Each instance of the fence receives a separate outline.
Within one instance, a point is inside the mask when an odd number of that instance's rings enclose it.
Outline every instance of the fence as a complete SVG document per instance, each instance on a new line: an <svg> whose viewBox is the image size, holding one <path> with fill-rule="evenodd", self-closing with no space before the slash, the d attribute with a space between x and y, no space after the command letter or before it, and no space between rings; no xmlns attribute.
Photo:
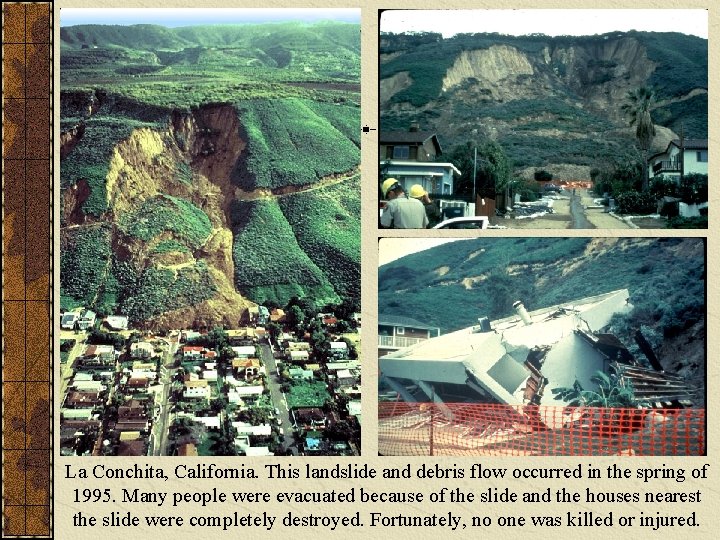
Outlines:
<svg viewBox="0 0 720 540"><path fill-rule="evenodd" d="M632 455L647 456L706 455L706 418L704 409L645 409L570 407L523 405L514 406L478 403L425 403L379 402L378 446L380 455L475 455L524 456L528 455L549 456Z"/></svg>

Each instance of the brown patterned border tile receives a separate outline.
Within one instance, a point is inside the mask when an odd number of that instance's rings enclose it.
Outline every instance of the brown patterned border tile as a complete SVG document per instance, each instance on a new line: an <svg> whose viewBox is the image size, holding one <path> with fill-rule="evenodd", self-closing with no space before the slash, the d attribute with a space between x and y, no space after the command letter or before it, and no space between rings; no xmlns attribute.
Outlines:
<svg viewBox="0 0 720 540"><path fill-rule="evenodd" d="M2 394L3 417L2 430L3 459L2 463L3 537L52 537L52 312L54 297L52 290L52 202L53 198L52 91L52 4L45 2L25 3L2 3L3 104L2 254L3 272L2 309L3 313Z"/></svg>

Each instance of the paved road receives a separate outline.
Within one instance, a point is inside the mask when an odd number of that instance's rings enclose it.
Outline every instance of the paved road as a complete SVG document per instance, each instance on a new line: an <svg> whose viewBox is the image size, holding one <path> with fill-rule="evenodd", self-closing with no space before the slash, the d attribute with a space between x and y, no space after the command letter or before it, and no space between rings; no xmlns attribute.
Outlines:
<svg viewBox="0 0 720 540"><path fill-rule="evenodd" d="M69 331L61 330L60 337L62 339L75 339L76 343L69 353L67 362L64 364L60 364L60 386L61 404L64 400L69 382L74 373L73 365L76 358L83 352L86 345L87 334L84 331L77 334L73 331Z"/></svg>
<svg viewBox="0 0 720 540"><path fill-rule="evenodd" d="M281 421L281 427L283 430L285 437L282 447L284 452L293 445L293 427L290 421L289 413L285 396L280 390L281 383L277 373L277 363L269 345L265 343L261 343L260 348L262 360L266 368L267 374L267 382L274 405L279 411L278 417Z"/></svg>
<svg viewBox="0 0 720 540"><path fill-rule="evenodd" d="M570 205L571 223L569 228L574 229L596 229L595 225L590 222L587 217L582 203L582 199L580 194L573 191L571 196Z"/></svg>
<svg viewBox="0 0 720 540"><path fill-rule="evenodd" d="M175 373L174 364L174 355L178 346L176 341L171 342L167 351L162 354L160 373L161 377L162 391L157 402L160 406L160 412L152 430L152 455L159 456L167 455L168 432L170 425L168 421L171 405L168 400L173 377Z"/></svg>

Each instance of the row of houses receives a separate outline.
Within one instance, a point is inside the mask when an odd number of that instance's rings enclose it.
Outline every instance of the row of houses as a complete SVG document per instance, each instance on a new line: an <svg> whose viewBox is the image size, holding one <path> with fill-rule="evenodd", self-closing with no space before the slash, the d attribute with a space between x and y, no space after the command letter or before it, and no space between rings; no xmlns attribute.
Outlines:
<svg viewBox="0 0 720 540"><path fill-rule="evenodd" d="M155 409L155 395L160 389L158 382L161 350L166 345L150 336L144 336L139 339L133 339L128 347L118 351L110 344L87 344L76 358L72 358L68 367L71 373L61 411L61 453L70 455L91 453L95 455L114 453L121 455L144 455L147 448Z"/></svg>
<svg viewBox="0 0 720 540"><path fill-rule="evenodd" d="M299 339L290 333L286 333L278 339L278 348L282 353L287 374L292 383L287 395L291 420L301 439L304 453L320 455L351 454L358 440L339 438L335 428L339 423L360 426L362 421L360 400L361 396L361 364L359 359L351 359L347 341L341 341L332 333L338 320L331 314L317 314L330 338L328 350L321 355L314 351L310 343ZM325 396L325 403L317 402L318 388ZM304 400L302 395L307 395L308 399ZM327 406L329 402L336 405ZM302 339L310 339L307 335Z"/></svg>
<svg viewBox="0 0 720 540"><path fill-rule="evenodd" d="M442 159L443 152L437 136L434 132L420 130L418 124L412 124L407 131L381 131L379 157L382 178L394 177L403 186L406 194L412 186L418 184L435 197L450 198L455 194L455 181L462 173L454 164ZM648 160L648 173L650 180L662 177L666 177L677 181L685 175L694 174L708 175L708 139L672 139L663 151L650 156ZM495 203L478 194L478 200L470 202L476 207L476 215L493 215L495 207ZM457 206L458 203L446 202L450 207Z"/></svg>
<svg viewBox="0 0 720 540"><path fill-rule="evenodd" d="M69 311L62 314L60 323L61 329L70 330L86 331L95 327L97 320L97 315L93 310L82 308L78 308L77 310ZM124 331L128 329L128 317L123 315L106 316L101 323L108 329L114 331Z"/></svg>

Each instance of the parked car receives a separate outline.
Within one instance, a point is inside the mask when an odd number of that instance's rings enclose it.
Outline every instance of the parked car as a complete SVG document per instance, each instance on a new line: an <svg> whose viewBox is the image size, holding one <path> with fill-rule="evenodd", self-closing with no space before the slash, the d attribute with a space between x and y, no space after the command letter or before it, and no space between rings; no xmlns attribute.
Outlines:
<svg viewBox="0 0 720 540"><path fill-rule="evenodd" d="M464 217L458 217L445 220L434 226L433 229L487 229L489 224L489 218L486 216L466 216Z"/></svg>

